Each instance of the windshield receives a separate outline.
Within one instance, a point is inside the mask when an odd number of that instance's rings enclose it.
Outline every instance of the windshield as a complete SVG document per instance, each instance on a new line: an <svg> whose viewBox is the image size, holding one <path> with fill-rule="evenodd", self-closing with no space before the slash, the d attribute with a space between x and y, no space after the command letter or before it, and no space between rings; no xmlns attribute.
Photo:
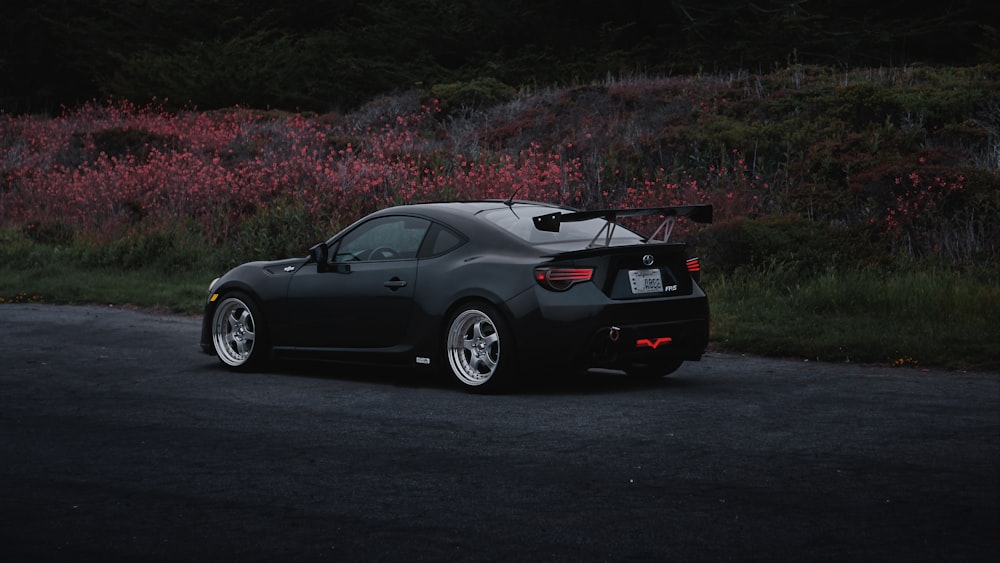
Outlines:
<svg viewBox="0 0 1000 563"><path fill-rule="evenodd" d="M606 229L608 222L600 218L577 222L561 223L558 233L538 230L533 221L534 217L548 214L558 209L547 210L539 207L519 207L515 206L493 209L482 212L483 217L499 227L532 244L541 244L557 242L570 242L581 241L587 243L594 241L595 237L599 237L598 243L603 246L605 242ZM632 245L640 243L644 240L641 236L619 225L615 227L610 245Z"/></svg>

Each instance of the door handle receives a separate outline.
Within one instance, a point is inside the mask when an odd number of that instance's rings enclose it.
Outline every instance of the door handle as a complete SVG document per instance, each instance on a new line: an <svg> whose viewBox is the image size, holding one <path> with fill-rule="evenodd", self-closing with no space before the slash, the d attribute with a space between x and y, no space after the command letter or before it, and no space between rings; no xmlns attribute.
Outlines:
<svg viewBox="0 0 1000 563"><path fill-rule="evenodd" d="M386 287L394 291L404 287L407 285L407 282L395 277L382 284Z"/></svg>

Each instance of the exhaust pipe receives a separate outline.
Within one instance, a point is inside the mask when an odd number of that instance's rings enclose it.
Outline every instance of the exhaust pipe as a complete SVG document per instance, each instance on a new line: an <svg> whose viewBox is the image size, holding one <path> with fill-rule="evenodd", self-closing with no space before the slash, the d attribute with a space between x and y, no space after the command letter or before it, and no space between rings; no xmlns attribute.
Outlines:
<svg viewBox="0 0 1000 563"><path fill-rule="evenodd" d="M620 328L615 326L611 326L608 331L608 339L614 343L619 341L620 335Z"/></svg>

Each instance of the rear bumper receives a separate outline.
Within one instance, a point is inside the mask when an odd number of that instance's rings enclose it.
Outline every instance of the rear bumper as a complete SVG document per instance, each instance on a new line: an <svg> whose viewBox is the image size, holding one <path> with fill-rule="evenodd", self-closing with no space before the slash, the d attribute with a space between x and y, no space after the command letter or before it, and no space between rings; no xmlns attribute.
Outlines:
<svg viewBox="0 0 1000 563"><path fill-rule="evenodd" d="M654 364L674 360L699 360L708 344L708 318L672 322L654 323L650 324L600 327L591 337L582 357L576 363L587 367L625 368L635 364Z"/></svg>
<svg viewBox="0 0 1000 563"><path fill-rule="evenodd" d="M525 367L540 366L577 369L595 367L623 369L635 364L652 364L677 360L699 360L709 343L709 304L706 296L697 285L690 296L624 301L611 300L597 290L591 291L585 286L562 293L556 293L541 289L527 292L508 304L512 313L519 359Z"/></svg>

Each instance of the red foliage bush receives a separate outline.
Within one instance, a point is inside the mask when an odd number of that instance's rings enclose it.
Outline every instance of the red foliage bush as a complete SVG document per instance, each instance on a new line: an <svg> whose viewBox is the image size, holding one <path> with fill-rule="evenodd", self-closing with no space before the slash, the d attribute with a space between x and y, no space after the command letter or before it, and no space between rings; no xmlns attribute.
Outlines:
<svg viewBox="0 0 1000 563"><path fill-rule="evenodd" d="M155 232L183 228L216 245L238 238L244 224L280 211L304 215L299 222L328 235L377 208L424 201L515 197L590 208L712 203L719 221L734 220L806 210L809 217L866 228L900 248L938 250L930 236L934 222L944 211L956 216L965 195L966 178L953 164L928 162L928 150L908 159L898 151L889 165L852 133L842 143L808 138L801 165L793 155L762 168L756 145L741 147L748 135L781 129L744 126L731 114L737 105L720 93L724 86L704 79L663 79L557 91L509 102L481 120L459 123L441 113L435 102L375 105L350 116L314 116L249 110L165 112L154 106L138 107L127 102L90 103L53 119L0 115L0 224L43 232L71 230L75 235L98 243L135 232ZM981 248L997 224L978 219L968 247ZM721 132L711 145L698 139L706 124ZM851 171L846 185L835 184L842 169ZM681 222L680 234L699 227ZM653 230L655 218L636 228Z"/></svg>
<svg viewBox="0 0 1000 563"><path fill-rule="evenodd" d="M116 237L141 223L146 230L186 223L199 225L207 239L217 242L231 236L243 220L266 211L275 201L300 203L311 221L339 226L384 206L445 199L520 198L587 207L665 205L715 199L720 208L743 214L731 191L727 197L713 198L692 180L670 181L661 168L656 176L631 179L632 188L593 194L585 187L602 183L585 177L579 157L568 158L563 147L543 148L538 142L518 151L479 151L475 156L445 151L445 141L432 134L434 106L423 107L419 113L382 119L381 127L334 124L300 115L268 115L244 109L220 113L164 113L152 107L139 108L124 102L100 106L92 103L52 121L5 116L2 126L2 169L4 181L0 206L4 224L67 224L90 238ZM172 139L170 143L149 144L109 155L94 141L112 131L146 131L146 138ZM731 172L722 169L719 174L721 184ZM353 139L340 147L337 139Z"/></svg>

